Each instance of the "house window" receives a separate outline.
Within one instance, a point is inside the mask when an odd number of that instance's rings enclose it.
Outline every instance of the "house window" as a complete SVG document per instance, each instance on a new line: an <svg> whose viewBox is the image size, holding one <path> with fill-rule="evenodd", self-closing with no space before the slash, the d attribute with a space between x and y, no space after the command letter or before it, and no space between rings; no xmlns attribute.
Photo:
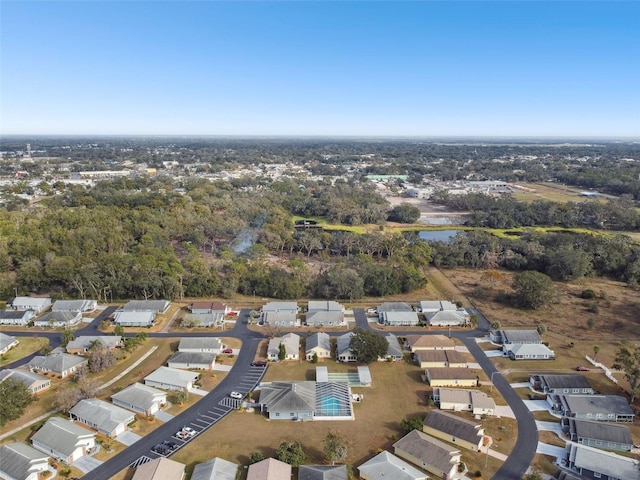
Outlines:
<svg viewBox="0 0 640 480"><path fill-rule="evenodd" d="M279 417L280 414L278 413L280 412L276 412L275 415L277 417Z"/></svg>
<svg viewBox="0 0 640 480"><path fill-rule="evenodd" d="M598 440L596 440L595 443L597 445L602 445L602 441Z"/></svg>
<svg viewBox="0 0 640 480"><path fill-rule="evenodd" d="M601 478L601 473L597 472L593 472L594 478Z"/></svg>

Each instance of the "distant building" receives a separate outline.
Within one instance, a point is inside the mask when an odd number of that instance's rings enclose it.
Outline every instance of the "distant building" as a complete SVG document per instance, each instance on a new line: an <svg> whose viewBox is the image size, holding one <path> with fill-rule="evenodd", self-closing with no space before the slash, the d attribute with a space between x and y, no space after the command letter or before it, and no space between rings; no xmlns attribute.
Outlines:
<svg viewBox="0 0 640 480"><path fill-rule="evenodd" d="M18 310L22 311L31 310L35 311L37 313L43 312L51 306L51 298L21 297L17 297L12 301L11 305L14 310Z"/></svg>

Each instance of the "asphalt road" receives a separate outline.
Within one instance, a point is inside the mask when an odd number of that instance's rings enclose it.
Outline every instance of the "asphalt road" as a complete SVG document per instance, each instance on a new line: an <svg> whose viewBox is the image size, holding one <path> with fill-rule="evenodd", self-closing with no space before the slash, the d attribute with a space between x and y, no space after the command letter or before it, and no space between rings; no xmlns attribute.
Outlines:
<svg viewBox="0 0 640 480"><path fill-rule="evenodd" d="M259 342L266 336L246 328L250 309L240 311L234 329L215 333L150 333L149 337L217 336L235 337L243 342L234 366L216 388L191 407L112 458L90 473L90 479L107 479L134 463L157 458L157 454L150 451L153 446L166 440L174 441L182 447L186 443L172 436L184 426L190 426L199 433L209 428L229 413L234 405L228 395L232 391L238 391L244 394L251 390L261 379L267 368L251 367ZM538 434L534 419L524 403L476 343L475 338L489 332L490 323L477 309L470 310L478 316L478 326L475 330L452 331L450 335L462 341L488 376L492 379L495 387L503 396L515 414L518 427L518 436L514 449L493 478L495 480L511 480L521 478L529 466L535 454L538 441ZM108 307L91 323L75 332L75 336L86 335L100 335L98 328L101 321L112 314L116 307ZM360 328L370 328L365 309L354 308L355 325ZM61 334L37 332L38 336L47 337L53 349L61 344ZM27 363L35 354L6 366L11 368ZM386 332L402 336L417 332L385 329ZM15 336L33 336L35 332L5 332ZM424 331L419 334L442 334L442 331Z"/></svg>

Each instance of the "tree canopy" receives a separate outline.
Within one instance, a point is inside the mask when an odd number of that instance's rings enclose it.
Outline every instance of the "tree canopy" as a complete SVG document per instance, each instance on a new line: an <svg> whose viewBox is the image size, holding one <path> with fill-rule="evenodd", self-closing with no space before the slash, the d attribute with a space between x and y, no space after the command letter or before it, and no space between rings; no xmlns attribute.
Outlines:
<svg viewBox="0 0 640 480"><path fill-rule="evenodd" d="M513 283L513 288L515 292L515 301L517 305L523 308L534 309L539 309L549 305L555 301L556 296L556 292L554 284L550 277L542 273L535 271L525 271L515 275Z"/></svg>
<svg viewBox="0 0 640 480"><path fill-rule="evenodd" d="M296 441L290 442L285 441L278 447L276 451L276 455L277 459L281 461L289 464L293 466L293 467L297 467L305 462L306 456L304 452L300 443Z"/></svg>
<svg viewBox="0 0 640 480"><path fill-rule="evenodd" d="M376 361L379 357L383 357L386 355L389 345L384 336L372 330L367 330L359 328L354 328L352 336L350 340L350 349L356 358L358 362L369 363Z"/></svg>
<svg viewBox="0 0 640 480"><path fill-rule="evenodd" d="M323 448L327 461L332 465L343 462L347 459L349 444L346 438L338 432L329 430L323 442Z"/></svg>
<svg viewBox="0 0 640 480"><path fill-rule="evenodd" d="M27 406L34 400L33 396L29 391L26 385L18 380L12 378L8 378L0 383L0 399L3 399L0 403L0 427L5 425L9 421L17 418L21 416Z"/></svg>
<svg viewBox="0 0 640 480"><path fill-rule="evenodd" d="M640 393L640 346L636 345L632 346L627 343L620 348L615 357L613 367L624 371L625 379L630 383L630 392L631 398L630 402L631 404Z"/></svg>

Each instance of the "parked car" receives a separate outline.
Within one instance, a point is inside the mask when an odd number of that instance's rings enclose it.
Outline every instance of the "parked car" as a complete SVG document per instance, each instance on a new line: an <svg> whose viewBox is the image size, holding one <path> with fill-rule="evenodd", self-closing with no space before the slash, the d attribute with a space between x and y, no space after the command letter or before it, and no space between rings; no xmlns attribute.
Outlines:
<svg viewBox="0 0 640 480"><path fill-rule="evenodd" d="M178 431L175 435L175 437L182 440L186 440L190 438L192 436L187 433L181 430L182 431Z"/></svg>
<svg viewBox="0 0 640 480"><path fill-rule="evenodd" d="M171 451L166 445L162 444L157 444L151 449L152 451L161 455L167 455L172 452Z"/></svg>
<svg viewBox="0 0 640 480"><path fill-rule="evenodd" d="M164 445L172 451L176 450L180 447L179 446L176 442L170 441L164 441L163 444Z"/></svg>
<svg viewBox="0 0 640 480"><path fill-rule="evenodd" d="M251 363L251 366L258 367L265 367L267 364L267 362L265 361L258 360Z"/></svg>
<svg viewBox="0 0 640 480"><path fill-rule="evenodd" d="M243 394L240 394L242 393L235 391L233 391L228 395L232 398L237 399L241 399L243 398Z"/></svg>
<svg viewBox="0 0 640 480"><path fill-rule="evenodd" d="M233 354L233 349L229 348L227 348L222 351L223 354Z"/></svg>
<svg viewBox="0 0 640 480"><path fill-rule="evenodd" d="M578 366L577 368L576 366L576 371L582 371L587 372L585 371L590 371L590 369L586 367L582 366Z"/></svg>
<svg viewBox="0 0 640 480"><path fill-rule="evenodd" d="M231 311L226 314L229 316L237 316L238 314L239 313L235 311Z"/></svg>
<svg viewBox="0 0 640 480"><path fill-rule="evenodd" d="M377 309L373 308L371 308L367 310L367 313L370 314L375 314L377 313Z"/></svg>
<svg viewBox="0 0 640 480"><path fill-rule="evenodd" d="M198 433L190 427L184 426L182 430L184 432L185 432L191 436L194 436Z"/></svg>

